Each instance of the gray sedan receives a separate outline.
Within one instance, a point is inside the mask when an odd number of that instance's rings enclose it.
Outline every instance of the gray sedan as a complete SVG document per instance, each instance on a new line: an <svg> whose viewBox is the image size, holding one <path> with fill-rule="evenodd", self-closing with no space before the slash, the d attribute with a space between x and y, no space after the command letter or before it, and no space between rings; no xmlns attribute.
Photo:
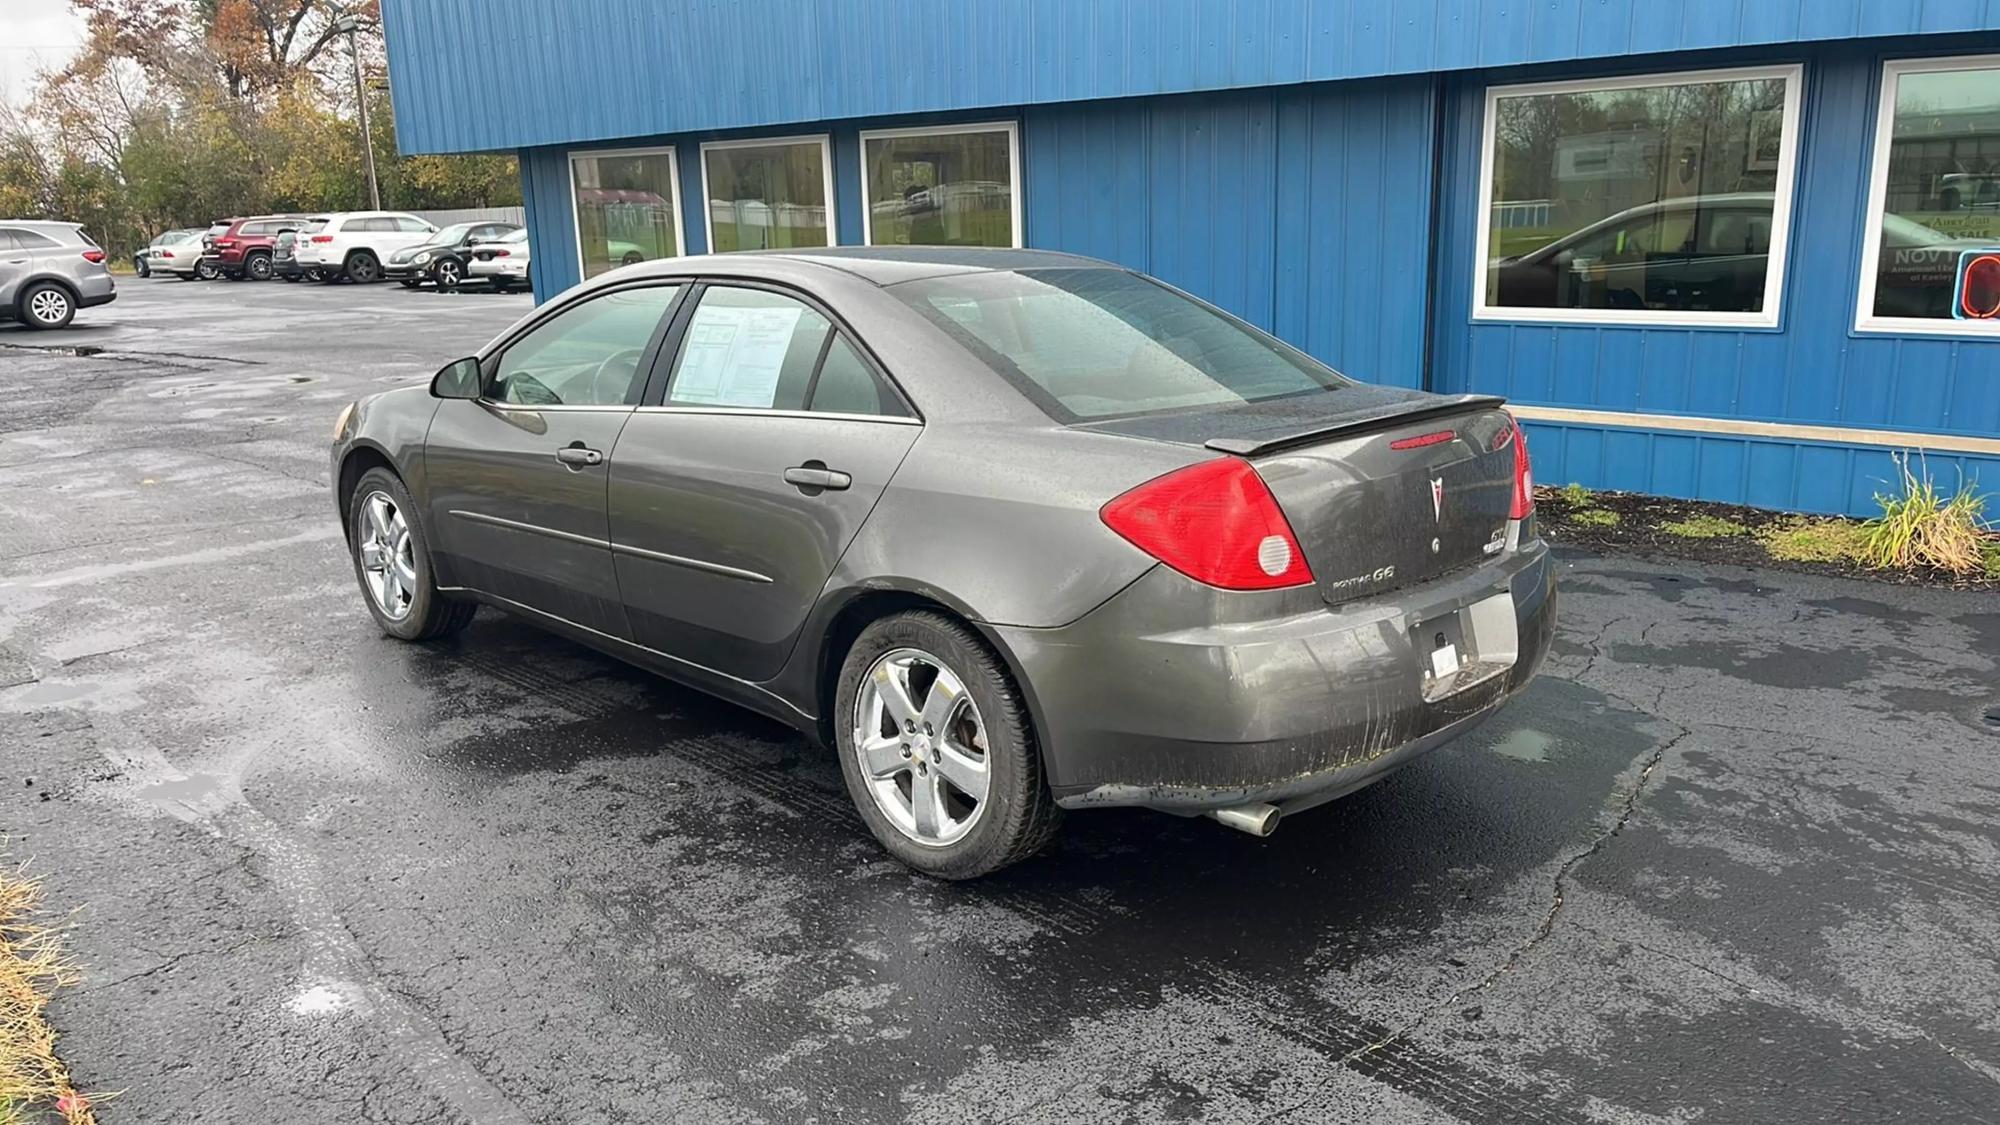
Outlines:
<svg viewBox="0 0 2000 1125"><path fill-rule="evenodd" d="M885 848L915 869L950 878L974 877L1034 854L1065 810L1122 805L1199 815L1263 836L1286 814L1357 789L1486 719L1535 674L1553 632L1554 568L1536 529L1524 436L1496 398L1435 395L1358 383L1225 313L1145 276L1092 260L1045 252L878 248L676 258L614 271L561 295L422 387L391 391L349 405L337 420L332 453L336 500L367 609L390 636L421 642L460 630L483 603L789 723L834 747L859 812Z"/></svg>

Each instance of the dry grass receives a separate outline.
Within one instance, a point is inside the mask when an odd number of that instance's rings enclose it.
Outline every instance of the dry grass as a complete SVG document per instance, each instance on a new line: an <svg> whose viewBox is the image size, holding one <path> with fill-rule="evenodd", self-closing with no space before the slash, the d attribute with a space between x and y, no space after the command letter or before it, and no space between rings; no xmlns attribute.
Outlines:
<svg viewBox="0 0 2000 1125"><path fill-rule="evenodd" d="M1901 477L1901 495L1877 495L1883 514L1867 523L1864 556L1869 565L1885 569L1912 570L1933 569L1964 578L1990 573L1989 561L1994 550L1994 536L1983 527L1984 498L1967 485L1947 499L1937 489L1926 468L1921 477L1911 470L1907 457L1899 456L1896 463Z"/></svg>
<svg viewBox="0 0 2000 1125"><path fill-rule="evenodd" d="M55 1051L56 1037L44 1013L54 991L77 983L81 973L66 956L63 927L47 925L39 908L40 880L28 877L22 868L0 870L0 1125L42 1120L41 1114L52 1110L68 1125L95 1125L90 1099L74 1090L69 1074Z"/></svg>

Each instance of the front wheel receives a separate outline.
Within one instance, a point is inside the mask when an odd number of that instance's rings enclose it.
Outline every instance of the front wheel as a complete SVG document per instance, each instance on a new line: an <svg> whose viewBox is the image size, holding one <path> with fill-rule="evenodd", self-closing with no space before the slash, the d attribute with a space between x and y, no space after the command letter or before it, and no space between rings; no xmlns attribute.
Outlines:
<svg viewBox="0 0 2000 1125"><path fill-rule="evenodd" d="M347 533L353 565L369 611L385 634L402 640L419 641L443 637L463 629L476 612L476 603L451 600L436 588L427 540L414 504L399 478L380 466L363 474L350 495Z"/></svg>
<svg viewBox="0 0 2000 1125"><path fill-rule="evenodd" d="M881 845L909 867L943 879L967 879L984 875L1036 854L1054 834L1060 812L1045 785L1040 757L1022 695L999 660L970 627L936 612L912 611L878 620L861 633L845 658L837 688L835 716L839 759L850 796Z"/></svg>
<svg viewBox="0 0 2000 1125"><path fill-rule="evenodd" d="M30 285L19 295L18 302L24 323L34 329L57 329L67 326L74 317L75 303L69 292L58 285L44 282Z"/></svg>

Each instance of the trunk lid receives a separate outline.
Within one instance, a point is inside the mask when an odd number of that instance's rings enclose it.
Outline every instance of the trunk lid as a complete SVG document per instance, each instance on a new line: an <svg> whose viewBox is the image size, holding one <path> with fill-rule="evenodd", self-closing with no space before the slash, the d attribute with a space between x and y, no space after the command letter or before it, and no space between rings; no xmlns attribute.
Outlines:
<svg viewBox="0 0 2000 1125"><path fill-rule="evenodd" d="M1443 396L1363 384L1317 395L1252 403L1225 409L1111 420L1087 427L1134 436L1184 442L1247 458L1267 485L1291 526L1324 599L1331 604L1378 595L1475 567L1506 550L1514 484L1513 430L1499 399L1485 396Z"/></svg>

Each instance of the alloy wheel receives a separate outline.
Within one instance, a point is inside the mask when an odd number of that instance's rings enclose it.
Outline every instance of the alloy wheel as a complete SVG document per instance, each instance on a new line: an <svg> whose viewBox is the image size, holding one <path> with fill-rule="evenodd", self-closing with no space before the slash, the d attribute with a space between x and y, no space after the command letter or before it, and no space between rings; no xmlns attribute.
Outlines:
<svg viewBox="0 0 2000 1125"><path fill-rule="evenodd" d="M454 259L447 258L439 262L435 268L436 281L440 287L449 288L455 287L460 283L461 275L459 263Z"/></svg>
<svg viewBox="0 0 2000 1125"><path fill-rule="evenodd" d="M417 573L414 563L414 542L405 518L392 497L387 492L377 491L367 495L360 504L361 518L357 531L359 538L358 550L365 584L377 608L389 619L399 621L408 615L418 587Z"/></svg>
<svg viewBox="0 0 2000 1125"><path fill-rule="evenodd" d="M66 294L57 289L47 288L34 292L29 301L29 314L40 324L50 326L62 325L70 314L70 302Z"/></svg>
<svg viewBox="0 0 2000 1125"><path fill-rule="evenodd" d="M876 659L863 680L855 704L852 745L869 792L879 811L901 834L922 845L942 848L963 839L983 814L992 782L986 727L962 680L938 658L918 648L897 648Z"/></svg>

